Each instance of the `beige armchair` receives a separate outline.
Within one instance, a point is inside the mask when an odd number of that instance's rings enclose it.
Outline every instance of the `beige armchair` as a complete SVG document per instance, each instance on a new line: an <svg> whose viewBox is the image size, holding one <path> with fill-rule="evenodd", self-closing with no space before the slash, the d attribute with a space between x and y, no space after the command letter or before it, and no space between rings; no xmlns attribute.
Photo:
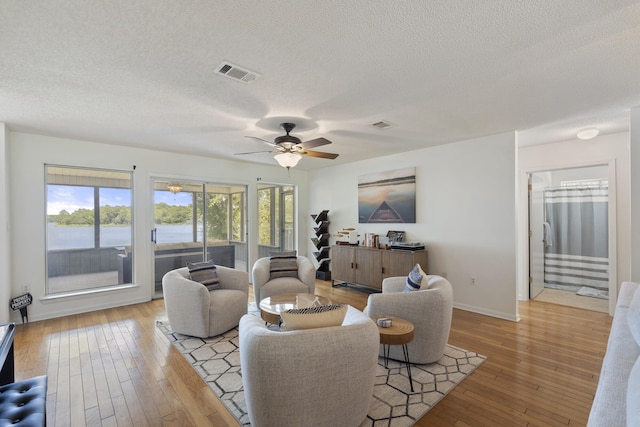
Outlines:
<svg viewBox="0 0 640 427"><path fill-rule="evenodd" d="M300 426L357 427L365 420L371 402L378 360L379 334L375 323L363 313L349 306L341 327L337 326L284 332L269 330L259 317L250 315L242 316L239 329L241 371L245 398L250 421L253 427Z"/></svg>
<svg viewBox="0 0 640 427"><path fill-rule="evenodd" d="M237 326L242 316L247 313L249 288L248 273L223 266L216 266L216 270L220 283L220 289L210 291L203 285L189 279L190 275L187 267L181 268L167 272L162 279L165 307L172 330L182 334L204 338L219 335Z"/></svg>
<svg viewBox="0 0 640 427"><path fill-rule="evenodd" d="M442 357L449 337L452 316L453 300L453 293L451 285L447 280L440 276L428 276L423 280L428 280L429 289L403 292L406 282L406 277L392 277L384 279L382 285L382 293L368 295L368 304L364 311L369 317L382 316L395 316L411 321L414 326L414 340L407 345L411 363L423 364L435 362ZM404 357L400 346L390 346L390 358L403 361Z"/></svg>
<svg viewBox="0 0 640 427"><path fill-rule="evenodd" d="M270 280L270 257L261 258L256 261L252 269L252 280L254 292L254 298L257 304L263 299L271 296L286 293L315 293L315 268L312 262L308 258L301 256L297 256L298 274L298 278L290 277L281 277Z"/></svg>

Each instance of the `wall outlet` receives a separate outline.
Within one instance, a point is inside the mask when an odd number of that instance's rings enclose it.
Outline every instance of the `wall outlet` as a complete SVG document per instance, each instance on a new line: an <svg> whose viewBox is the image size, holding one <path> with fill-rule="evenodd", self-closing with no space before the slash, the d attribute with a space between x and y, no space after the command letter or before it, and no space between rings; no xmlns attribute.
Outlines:
<svg viewBox="0 0 640 427"><path fill-rule="evenodd" d="M476 285L476 279L475 277L471 277L471 285L474 286Z"/></svg>
<svg viewBox="0 0 640 427"><path fill-rule="evenodd" d="M24 292L27 293L30 291L30 285L26 284L28 285L24 285Z"/></svg>
<svg viewBox="0 0 640 427"><path fill-rule="evenodd" d="M440 272L440 276L444 278L447 278L447 274L446 272L442 272L441 274Z"/></svg>

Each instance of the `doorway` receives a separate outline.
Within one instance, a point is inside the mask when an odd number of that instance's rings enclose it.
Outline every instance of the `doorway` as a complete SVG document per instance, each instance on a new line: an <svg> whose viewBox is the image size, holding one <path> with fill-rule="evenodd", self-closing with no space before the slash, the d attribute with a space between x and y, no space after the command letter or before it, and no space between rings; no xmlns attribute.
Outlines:
<svg viewBox="0 0 640 427"><path fill-rule="evenodd" d="M247 243L246 220L247 216L246 197L246 186L192 181L175 181L157 177L153 182L154 196L154 227L151 232L151 239L154 244L153 260L156 298L162 297L162 278L168 271L186 266L191 263L213 260L214 264L247 271Z"/></svg>
<svg viewBox="0 0 640 427"><path fill-rule="evenodd" d="M538 172L529 174L529 267L530 275L529 298L605 312L609 312L609 286L610 280L609 231L608 165L603 165Z"/></svg>
<svg viewBox="0 0 640 427"><path fill-rule="evenodd" d="M296 206L295 187L289 185L269 184L260 184L257 189L258 197L258 211L259 215L258 226L258 258L267 257L273 252L291 251L296 250L295 218Z"/></svg>

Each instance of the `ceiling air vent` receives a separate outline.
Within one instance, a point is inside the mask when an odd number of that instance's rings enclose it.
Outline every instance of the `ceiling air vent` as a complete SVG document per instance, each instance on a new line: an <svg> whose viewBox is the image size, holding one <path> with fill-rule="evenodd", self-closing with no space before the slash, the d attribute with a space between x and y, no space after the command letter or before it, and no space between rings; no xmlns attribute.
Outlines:
<svg viewBox="0 0 640 427"><path fill-rule="evenodd" d="M237 81L240 81L246 84L248 84L252 82L261 76L260 74L246 69L226 61L220 64L215 70L216 73Z"/></svg>
<svg viewBox="0 0 640 427"><path fill-rule="evenodd" d="M394 126L390 123L385 121L378 121L371 124L371 125L379 129L386 129L392 126Z"/></svg>

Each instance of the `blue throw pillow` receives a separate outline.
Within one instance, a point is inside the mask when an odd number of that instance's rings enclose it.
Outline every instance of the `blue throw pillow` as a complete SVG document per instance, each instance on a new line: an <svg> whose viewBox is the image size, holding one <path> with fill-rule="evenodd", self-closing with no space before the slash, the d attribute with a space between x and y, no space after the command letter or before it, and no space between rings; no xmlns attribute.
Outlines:
<svg viewBox="0 0 640 427"><path fill-rule="evenodd" d="M423 279L425 279L425 276L419 264L416 264L412 270L407 277L405 287L403 291L408 292L420 290Z"/></svg>

